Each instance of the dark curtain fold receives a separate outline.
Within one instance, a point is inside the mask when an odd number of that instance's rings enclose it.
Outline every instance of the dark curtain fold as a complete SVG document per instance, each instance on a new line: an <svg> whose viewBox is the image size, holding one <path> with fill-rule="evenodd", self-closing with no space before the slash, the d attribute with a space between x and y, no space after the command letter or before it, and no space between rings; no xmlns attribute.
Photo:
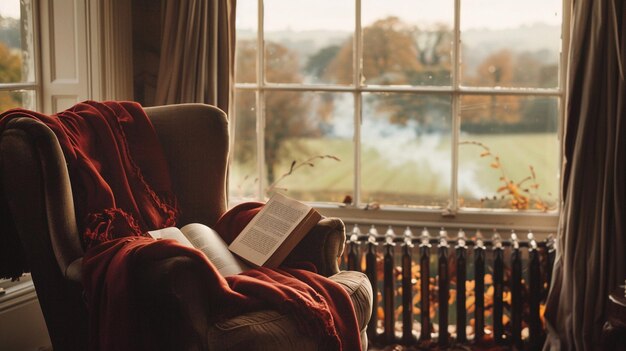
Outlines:
<svg viewBox="0 0 626 351"><path fill-rule="evenodd" d="M624 63L626 56L626 7L622 0L573 0L568 80L567 86L562 197L563 202L553 283L548 298L545 315L548 328L548 337L543 350L602 350L601 334L609 306L608 294L626 279L625 187L626 141L626 87L624 83Z"/></svg>
<svg viewBox="0 0 626 351"><path fill-rule="evenodd" d="M235 41L235 16L236 0L165 0L163 7L162 39L159 70L156 90L155 105L182 103L205 103L214 105L228 113L232 94Z"/></svg>

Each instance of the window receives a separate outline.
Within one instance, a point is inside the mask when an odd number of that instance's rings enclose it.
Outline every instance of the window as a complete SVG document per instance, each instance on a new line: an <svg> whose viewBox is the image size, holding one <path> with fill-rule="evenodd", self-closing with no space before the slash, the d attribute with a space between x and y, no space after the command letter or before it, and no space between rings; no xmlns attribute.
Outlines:
<svg viewBox="0 0 626 351"><path fill-rule="evenodd" d="M268 189L287 189L288 195L302 200L349 209L379 206L384 210L444 214L448 217L463 213L543 216L546 212L555 218L558 203L560 162L559 126L562 114L563 87L562 0L461 0L437 1L415 0L321 0L315 1L263 0L240 0L237 7L237 48L232 161L230 177L230 198L234 202L266 197Z"/></svg>
<svg viewBox="0 0 626 351"><path fill-rule="evenodd" d="M37 108L37 83L35 67L35 62L33 5L31 0L3 0L0 4L0 113L12 108L21 107L33 110ZM31 278L27 277L20 282L11 282L7 280L0 279L0 298L6 294L11 294L16 286L24 286L24 281L29 282Z"/></svg>
<svg viewBox="0 0 626 351"><path fill-rule="evenodd" d="M37 83L35 65L35 53L34 36L35 28L33 14L33 3L29 0L3 0L0 4L0 112L17 107L23 107L29 109L37 109Z"/></svg>

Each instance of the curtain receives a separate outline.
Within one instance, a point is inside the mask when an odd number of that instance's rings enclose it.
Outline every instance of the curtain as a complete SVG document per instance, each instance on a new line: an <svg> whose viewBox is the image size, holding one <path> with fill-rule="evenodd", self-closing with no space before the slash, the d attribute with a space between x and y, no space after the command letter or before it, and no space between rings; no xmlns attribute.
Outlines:
<svg viewBox="0 0 626 351"><path fill-rule="evenodd" d="M232 94L235 41L235 14L236 0L164 0L161 50L158 77L154 103L158 105L178 103L205 103L214 105L228 113Z"/></svg>
<svg viewBox="0 0 626 351"><path fill-rule="evenodd" d="M609 306L608 295L626 280L625 184L626 146L626 87L624 83L624 74L626 54L626 7L623 0L573 0L566 105L562 199L562 214L559 227L558 246L552 286L548 296L545 315L549 333L543 350L600 350L602 329Z"/></svg>

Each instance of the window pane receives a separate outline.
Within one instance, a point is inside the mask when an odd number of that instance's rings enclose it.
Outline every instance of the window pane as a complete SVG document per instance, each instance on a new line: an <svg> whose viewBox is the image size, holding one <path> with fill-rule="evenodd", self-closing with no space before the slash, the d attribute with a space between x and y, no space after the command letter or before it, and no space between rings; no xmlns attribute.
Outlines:
<svg viewBox="0 0 626 351"><path fill-rule="evenodd" d="M340 93L310 93L274 91L266 93L265 161L266 165L267 184L288 195L303 201L342 202L346 196L353 196L354 163L353 129L354 111L352 94ZM293 164L294 168L292 173L281 179L282 175L289 172Z"/></svg>
<svg viewBox="0 0 626 351"><path fill-rule="evenodd" d="M556 202L558 198L559 150L557 134L558 108L558 99L550 97L533 97L476 95L461 97L461 134L459 150L459 206L463 207L549 210L556 209Z"/></svg>
<svg viewBox="0 0 626 351"><path fill-rule="evenodd" d="M32 9L30 0L2 0L3 3L0 7L0 83L10 83L33 82L35 81L33 45L33 32Z"/></svg>
<svg viewBox="0 0 626 351"><path fill-rule="evenodd" d="M303 201L340 202L348 195L353 198L357 178L360 204L373 203L391 206L443 208L451 205L451 194L458 194L459 208L530 209L555 209L558 198L559 146L558 142L559 96L528 96L535 93L527 89L516 95L490 95L486 91L466 91L453 86L452 73L456 64L459 74L454 80L464 87L554 89L559 87L562 7L562 0L464 0L460 2L460 38L454 36L455 1L401 0L325 0L311 1L263 0L262 42L257 43L257 0L241 0L238 5L238 30L237 83L256 83L258 49L262 50L264 82L256 93L263 98L263 149L264 166L257 167L257 158L245 160L237 153L235 167L247 166L230 173L240 181L256 171L265 194L278 180L277 189ZM253 103L247 133L238 132L234 150L242 143L256 150L255 127ZM342 85L351 92L329 92L328 87L306 88L302 84ZM355 33L355 4L361 4L361 33ZM354 125L355 100L360 102L361 125ZM354 58L355 37L360 37L361 58ZM258 181L247 190L239 193L255 194L261 188ZM453 111L458 112L459 124L452 124ZM315 166L300 167L311 157ZM272 85L271 83L294 84L294 88ZM459 55L454 57L455 39L459 44ZM355 61L361 64L362 73L354 70ZM453 170L457 181L458 188L452 188ZM340 159L320 158L326 154ZM296 171L282 179L295 166ZM355 161L360 162L355 175ZM357 141L352 134L361 133Z"/></svg>
<svg viewBox="0 0 626 351"><path fill-rule="evenodd" d="M17 90L13 91L0 91L0 112L6 111L6 110L14 108L23 108L31 110L36 110L36 95L34 91L30 90Z"/></svg>
<svg viewBox="0 0 626 351"><path fill-rule="evenodd" d="M366 85L409 85L418 86L427 85L438 86L451 84L451 73L452 34L454 14L453 1L403 0L395 1L363 0L362 38L363 44L363 67Z"/></svg>
<svg viewBox="0 0 626 351"><path fill-rule="evenodd" d="M447 206L449 197L451 173L451 96L443 95L387 94L363 94L362 154L361 158L362 198L364 202L377 202L383 204L429 206Z"/></svg>
<svg viewBox="0 0 626 351"><path fill-rule="evenodd" d="M257 29L258 25L257 0L238 0L237 5L236 30L237 41L236 46L236 60L235 81L238 83L255 83L257 79L257 67L256 63L257 55Z"/></svg>
<svg viewBox="0 0 626 351"><path fill-rule="evenodd" d="M252 91L236 91L235 100L235 116L234 121L235 125L234 136L235 140L229 174L229 188L230 196L234 198L235 202L255 200L257 196L259 185L257 161L256 111L256 94Z"/></svg>
<svg viewBox="0 0 626 351"><path fill-rule="evenodd" d="M461 74L461 83L468 86L503 87L521 87L554 88L558 86L558 75L561 44L561 10L562 4L560 0L473 0L462 2L461 21L461 57L462 61Z"/></svg>
<svg viewBox="0 0 626 351"><path fill-rule="evenodd" d="M328 83L349 84L353 82L352 66L353 62L352 53L355 9L353 0L321 0L311 1L265 0L264 20L266 63L265 72L267 81L279 83Z"/></svg>

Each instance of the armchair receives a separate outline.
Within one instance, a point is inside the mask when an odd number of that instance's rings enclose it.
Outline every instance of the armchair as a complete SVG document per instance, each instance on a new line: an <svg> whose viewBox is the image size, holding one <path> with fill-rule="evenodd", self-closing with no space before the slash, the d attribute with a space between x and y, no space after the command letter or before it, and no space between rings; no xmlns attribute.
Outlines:
<svg viewBox="0 0 626 351"><path fill-rule="evenodd" d="M82 296L81 275L83 251L79 237L70 181L64 157L54 133L43 123L27 118L18 118L9 122L0 135L0 170L6 199L18 236L30 269L54 350L86 350L88 338L88 312ZM319 348L315 340L299 333L290 316L271 310L256 311L212 323L206 313L206 300L198 293L206 282L194 278L193 268L184 257L161 260L153 267L149 267L140 284L152 298L143 302L150 325L142 326L151 330L162 350L315 350ZM181 212L179 226L194 222L212 226L226 210L226 182L229 140L227 117L220 109L201 104L184 104L145 108L162 145ZM305 259L312 262L320 273L339 283L349 293L356 312L363 348L368 348L365 330L371 314L372 292L368 277L358 272L340 271L336 261L342 252L345 240L345 227L339 218L324 218L293 251L288 258L292 260Z"/></svg>

